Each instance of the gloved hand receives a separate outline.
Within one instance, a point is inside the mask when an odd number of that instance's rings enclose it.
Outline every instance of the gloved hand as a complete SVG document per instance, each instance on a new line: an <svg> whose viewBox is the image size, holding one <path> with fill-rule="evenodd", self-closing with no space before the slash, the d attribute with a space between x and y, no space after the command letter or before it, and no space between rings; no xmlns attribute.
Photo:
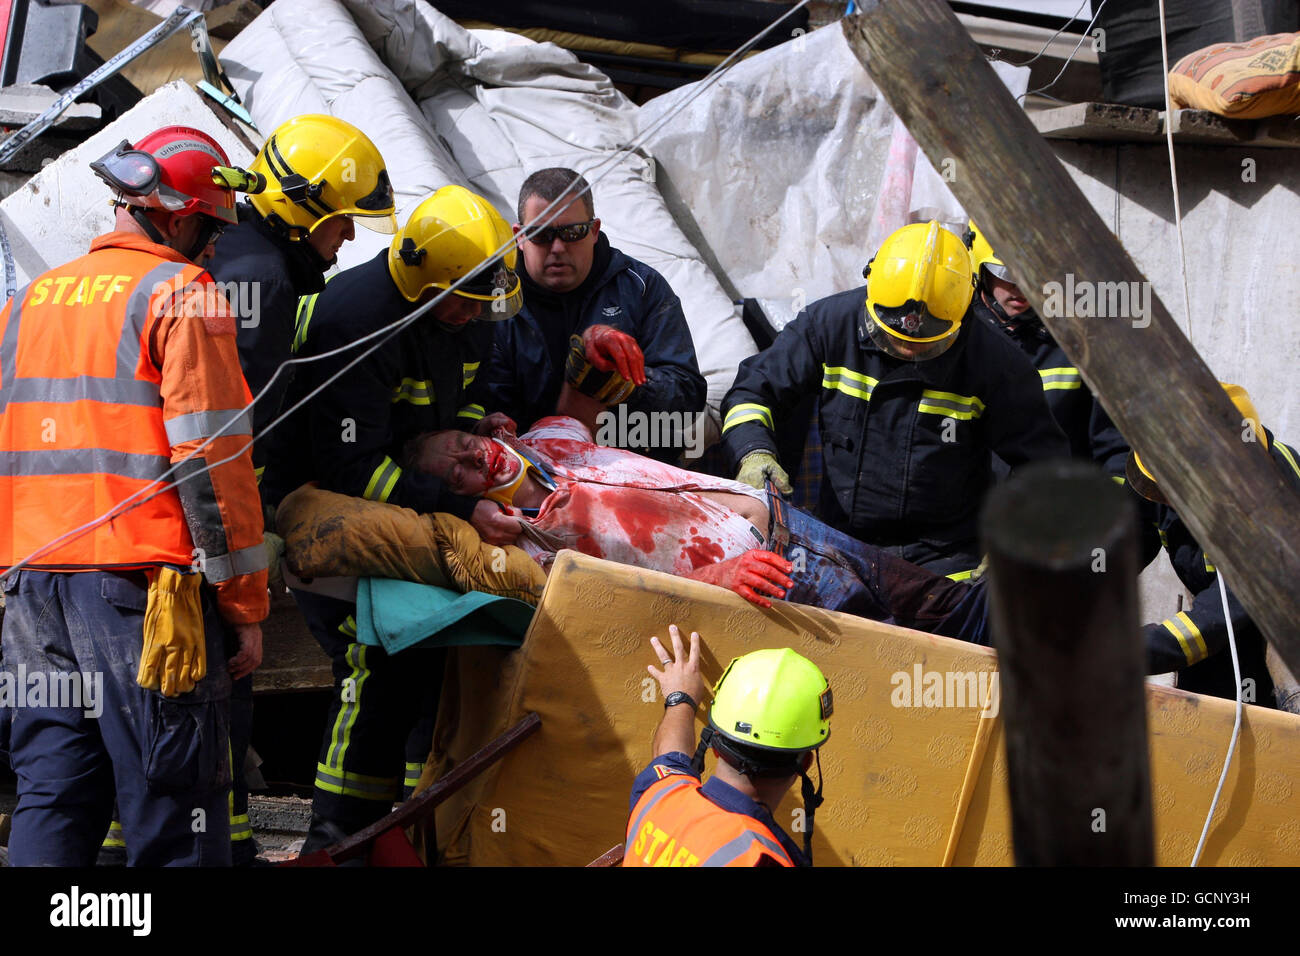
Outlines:
<svg viewBox="0 0 1300 956"><path fill-rule="evenodd" d="M201 574L195 573L183 574L165 565L151 574L143 631L144 639L137 679L139 686L160 691L166 698L189 692L207 675L205 632L200 597Z"/></svg>
<svg viewBox="0 0 1300 956"><path fill-rule="evenodd" d="M616 405L626 400L635 389L636 383L621 373L607 357L602 356L598 362L589 357L592 353L585 344L587 336L572 335L565 368L565 381L580 393L596 400L607 406ZM631 338L607 326L597 326L587 330L604 329L613 335L627 339L636 351L638 362L643 365L639 350ZM602 346L612 350L612 340L602 340ZM639 375L644 383L643 367ZM607 365L607 369L601 370L601 364ZM625 360L626 354L620 353Z"/></svg>
<svg viewBox="0 0 1300 956"><path fill-rule="evenodd" d="M767 451L761 450L749 453L741 460L736 480L759 490L764 490L766 479L770 478L776 485L782 494L791 494L793 490L789 477L773 454Z"/></svg>
<svg viewBox="0 0 1300 956"><path fill-rule="evenodd" d="M285 585L280 561L284 557L286 548L284 539L273 532L267 531L264 534L264 549L266 554L268 574L268 587L274 592L278 593L284 591Z"/></svg>
<svg viewBox="0 0 1300 956"><path fill-rule="evenodd" d="M771 608L771 602L764 594L781 599L793 585L794 581L787 576L792 570L792 564L775 553L755 548L735 558L692 571L687 577L731 590L760 607Z"/></svg>
<svg viewBox="0 0 1300 956"><path fill-rule="evenodd" d="M616 371L624 378L639 386L645 384L644 357L639 345L633 337L608 325L593 325L582 333L582 341L587 358L598 369L605 372Z"/></svg>

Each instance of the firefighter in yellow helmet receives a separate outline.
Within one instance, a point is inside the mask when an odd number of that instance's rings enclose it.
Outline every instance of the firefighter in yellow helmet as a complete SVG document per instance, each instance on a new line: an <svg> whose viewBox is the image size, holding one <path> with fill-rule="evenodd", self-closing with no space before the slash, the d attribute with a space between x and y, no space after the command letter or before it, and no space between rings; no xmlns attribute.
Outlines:
<svg viewBox="0 0 1300 956"><path fill-rule="evenodd" d="M807 421L794 415L805 398L814 394L821 453L820 491L794 504L814 507L827 524L940 574L964 578L979 564L977 513L990 484L994 454L1014 468L1032 460L1068 455L1068 445L1049 413L1036 371L1014 345L985 323L969 320L974 281L969 253L960 238L935 222L908 225L889 235L865 270L867 285L815 301L783 329L771 347L741 363L735 382L722 403L724 447L736 464L738 480L760 489L769 480L780 492L791 492L789 476L778 457L778 435L806 435Z"/></svg>
<svg viewBox="0 0 1300 956"><path fill-rule="evenodd" d="M758 650L732 660L719 678L698 747L695 743L694 717L707 689L699 670L700 636L692 632L688 651L675 624L670 626L671 654L655 636L650 643L663 668L647 667L664 694L665 713L653 741L654 757L633 783L623 865L627 867L656 866L810 866L814 813L822 801L821 785L814 789L808 773L818 749L829 739L833 692L817 665L788 648ZM796 780L802 780L806 828L802 852L772 816ZM717 758L715 774L701 784L705 754L711 749Z"/></svg>
<svg viewBox="0 0 1300 956"><path fill-rule="evenodd" d="M1072 456L1094 461L1111 473L1122 470L1128 450L1125 440L1091 392L1071 360L1057 343L1017 284L1007 265L994 251L974 222L970 220L964 239L969 246L977 284L972 306L973 315L1000 330L1027 356L1038 371L1048 406L1068 440Z"/></svg>
<svg viewBox="0 0 1300 956"><path fill-rule="evenodd" d="M304 115L292 119L273 130L247 171L224 166L218 177L250 194L237 208L238 222L218 239L209 269L237 315L236 334L241 368L253 396L269 389L252 407L253 436L260 436L280 412L290 380L289 369L275 378L276 372L290 357L298 298L318 292L324 287L324 272L334 264L340 247L355 236L355 221L384 234L395 231L394 197L382 155L364 133L344 120L322 115ZM232 751L236 774L231 826L233 855L236 865L251 865L256 853L247 811L247 792L241 771L253 720L251 678L235 683L232 693ZM272 587L284 592L278 562L283 543L269 531L266 546ZM258 440L253 447L253 464L260 481L267 462L266 442Z"/></svg>
<svg viewBox="0 0 1300 956"><path fill-rule="evenodd" d="M1159 622L1144 627L1149 673L1176 671L1179 688L1235 700L1236 685L1230 654L1222 652L1227 642L1227 629L1215 562L1169 503L1148 465L1135 450L1128 457L1126 475L1130 487L1144 499L1139 502L1141 565L1149 564L1164 549L1181 583L1193 597L1188 607ZM1246 702L1268 707L1274 704L1274 683L1267 664L1264 638L1233 593L1231 577L1227 578L1228 607L1237 645ZM1300 456L1263 426L1249 393L1238 384L1220 383L1241 417L1233 424L1242 441L1270 458L1300 499Z"/></svg>
<svg viewBox="0 0 1300 956"><path fill-rule="evenodd" d="M381 346L357 362L363 347L299 367L287 401L294 404L350 362L354 364L315 395L286 427L273 433L263 493L274 502L305 481L316 481L327 490L426 512L444 512L471 521L486 540L517 536L518 520L494 504L452 494L439 478L400 467L404 445L423 433L468 425L491 429L501 422L469 412L464 397L482 362L490 323L510 318L519 307L517 251L509 225L487 200L460 186L449 184L417 204L390 243L365 262L333 277L321 292L301 301L294 347L299 356L322 355L370 334ZM403 782L402 742L419 715L436 663L418 651L406 651L396 667L379 648L357 643L355 604L297 590L293 592L312 632L333 661L337 684L320 749L308 852L364 827L388 811ZM396 326L422 306L430 306L422 316ZM426 736L420 763L429 750Z"/></svg>

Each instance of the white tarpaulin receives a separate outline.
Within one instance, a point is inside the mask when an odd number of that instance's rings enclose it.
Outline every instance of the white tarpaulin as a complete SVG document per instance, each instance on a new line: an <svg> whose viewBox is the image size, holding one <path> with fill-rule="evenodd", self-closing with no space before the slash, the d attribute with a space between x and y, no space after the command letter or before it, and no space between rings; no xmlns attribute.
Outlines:
<svg viewBox="0 0 1300 956"><path fill-rule="evenodd" d="M637 107L616 90L607 77L560 48L493 31L467 31L426 4L405 0L278 0L223 51L223 64L263 134L301 112L330 113L363 129L384 155L398 197L398 218L440 185L459 183L482 193L512 222L519 187L528 173L550 166L572 167L594 182L595 211L614 246L660 270L681 299L714 410L734 378L737 363L754 351L737 309L669 214L654 183L654 167L642 154L625 155L614 163L614 153L635 138ZM373 256L386 239L359 229L357 239L342 249L339 263L352 266Z"/></svg>

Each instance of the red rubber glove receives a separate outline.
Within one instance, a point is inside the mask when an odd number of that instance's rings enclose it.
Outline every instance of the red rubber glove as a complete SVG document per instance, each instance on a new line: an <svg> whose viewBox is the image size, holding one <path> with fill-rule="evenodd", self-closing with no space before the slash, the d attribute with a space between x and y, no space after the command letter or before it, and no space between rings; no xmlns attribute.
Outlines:
<svg viewBox="0 0 1300 956"><path fill-rule="evenodd" d="M690 574L690 578L731 590L760 607L771 608L771 602L764 594L781 599L793 585L794 581L787 576L792 571L792 564L775 553L758 549L754 549L734 558L696 570Z"/></svg>
<svg viewBox="0 0 1300 956"><path fill-rule="evenodd" d="M645 385L644 358L641 349L633 337L607 325L594 325L583 331L582 339L586 357L599 371L608 372L616 369L622 377L638 386Z"/></svg>

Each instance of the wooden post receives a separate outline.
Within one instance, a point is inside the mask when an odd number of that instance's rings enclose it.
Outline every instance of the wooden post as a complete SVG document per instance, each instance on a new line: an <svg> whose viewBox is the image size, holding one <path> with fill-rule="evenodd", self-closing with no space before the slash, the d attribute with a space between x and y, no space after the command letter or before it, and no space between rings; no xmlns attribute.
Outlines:
<svg viewBox="0 0 1300 956"><path fill-rule="evenodd" d="M1225 573L1227 583L1294 673L1300 673L1300 604L1294 584L1300 579L1300 507L1258 442L1247 442L1241 416L1127 254L1074 183L943 0L864 0L862 13L845 19L842 26L850 46L936 168L953 170L951 189L1013 271L1026 296L1130 443L1137 448L1182 518ZM1096 314L1099 296L1108 317L1083 317L1080 312Z"/></svg>
<svg viewBox="0 0 1300 956"><path fill-rule="evenodd" d="M1154 845L1144 690L1144 652L1138 615L1136 511L1130 495L1088 462L1059 461L1034 463L991 492L981 518L981 536L989 560L991 625L999 659L1002 714L1005 724L1015 858L1018 865L1154 865Z"/></svg>

